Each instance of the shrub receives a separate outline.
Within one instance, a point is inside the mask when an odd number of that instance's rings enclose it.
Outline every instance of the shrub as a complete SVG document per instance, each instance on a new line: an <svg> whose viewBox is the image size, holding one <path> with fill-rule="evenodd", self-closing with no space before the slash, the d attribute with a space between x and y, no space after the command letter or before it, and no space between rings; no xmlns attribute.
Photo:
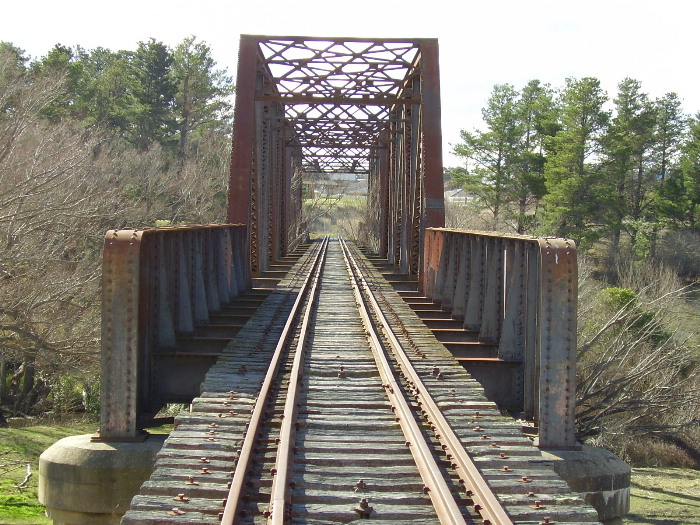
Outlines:
<svg viewBox="0 0 700 525"><path fill-rule="evenodd" d="M607 446L622 454L630 441L657 439L660 434L673 436L693 423L695 415L700 411L700 376L697 364L698 358L697 311L686 302L686 290L669 269L648 264L621 264L614 275L617 286L609 287L591 277L591 271L583 260L580 274L579 293L577 392L577 429L579 438Z"/></svg>

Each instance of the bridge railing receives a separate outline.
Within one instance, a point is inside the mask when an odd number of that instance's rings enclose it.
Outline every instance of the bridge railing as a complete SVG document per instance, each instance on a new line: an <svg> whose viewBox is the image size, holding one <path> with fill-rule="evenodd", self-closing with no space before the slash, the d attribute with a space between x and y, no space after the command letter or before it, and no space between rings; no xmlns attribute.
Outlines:
<svg viewBox="0 0 700 525"><path fill-rule="evenodd" d="M577 281L576 246L571 240L435 228L428 228L425 237L425 254L420 284L422 292L451 313L452 317L463 320L464 329L477 333L479 342L497 347L497 358L493 361L514 367L513 381L514 403L537 425L539 446L545 448L576 448L574 432L576 341Z"/></svg>
<svg viewBox="0 0 700 525"><path fill-rule="evenodd" d="M103 258L102 293L102 336L101 415L99 439L107 441L139 439L142 420L152 416L165 401L159 383L163 381L163 370L155 370L159 365L155 355L169 354L170 362L177 358L174 370L184 383L197 360L177 355L177 337L195 333L198 326L207 324L211 315L250 286L246 227L242 225L207 225L203 226L111 230L105 235Z"/></svg>

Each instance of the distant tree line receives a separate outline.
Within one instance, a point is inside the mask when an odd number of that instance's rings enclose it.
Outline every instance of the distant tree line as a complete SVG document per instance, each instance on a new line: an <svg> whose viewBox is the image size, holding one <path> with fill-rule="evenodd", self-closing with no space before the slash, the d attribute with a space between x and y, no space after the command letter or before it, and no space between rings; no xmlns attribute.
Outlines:
<svg viewBox="0 0 700 525"><path fill-rule="evenodd" d="M136 50L113 51L103 48L85 50L79 46L71 48L58 44L45 56L28 64L28 60L23 51L8 43L1 43L2 51L15 64L8 73L23 76L30 82L42 77L57 76L63 79L62 93L41 110L44 117L52 121L68 118L76 119L87 125L103 125L117 131L127 142L144 151L155 144L171 149L182 159L190 152L193 143L207 131L229 127L231 115L229 97L234 91L232 80L225 71L216 69L209 46L192 36L185 39L173 49L153 39L146 42L139 42Z"/></svg>
<svg viewBox="0 0 700 525"><path fill-rule="evenodd" d="M217 69L208 44L190 36L173 48L153 39L139 43L135 50L82 49L57 45L44 56L33 60L14 44L0 41L0 414L38 414L51 409L70 409L95 399L99 350L100 261L103 234L111 228L225 221L226 186L230 154L233 82L225 71Z"/></svg>
<svg viewBox="0 0 700 525"><path fill-rule="evenodd" d="M447 206L448 226L574 238L579 248L577 402L577 436L585 442L610 447L627 460L643 465L660 464L673 448L673 466L698 466L700 443L700 383L697 290L683 285L678 276L698 280L700 269L700 112L693 118L683 113L679 96L673 92L654 100L644 93L640 81L628 78L619 82L617 94L611 101L596 78L568 79L558 91L533 79L520 90L509 84L495 85L483 111L484 128L463 132L453 151L465 160L463 166L444 169L448 184L466 190L464 206Z"/></svg>
<svg viewBox="0 0 700 525"><path fill-rule="evenodd" d="M611 102L595 77L569 78L559 91L534 79L520 90L509 84L495 85L483 110L484 130L461 131L461 141L454 146L454 153L465 159L465 166L445 170L453 184L464 187L473 197L473 203L487 213L493 229L511 229L520 233L535 233L574 238L583 249L604 245L609 255L628 249L639 258L655 257L661 231L684 231L700 234L700 113L692 118L682 112L680 97L674 92L653 100L643 90L639 81L627 77L619 83L617 93Z"/></svg>

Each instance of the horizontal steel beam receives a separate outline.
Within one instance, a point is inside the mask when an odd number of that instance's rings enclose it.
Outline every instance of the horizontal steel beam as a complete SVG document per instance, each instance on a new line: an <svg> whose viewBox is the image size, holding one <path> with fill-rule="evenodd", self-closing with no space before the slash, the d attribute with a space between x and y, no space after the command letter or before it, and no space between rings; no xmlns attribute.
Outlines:
<svg viewBox="0 0 700 525"><path fill-rule="evenodd" d="M408 44L432 43L437 44L438 38L376 38L346 37L296 36L281 36L255 35L243 34L240 39L254 39L260 42L295 41L293 42L316 41L324 41L337 43L348 42L356 42L377 43L382 44L387 43Z"/></svg>
<svg viewBox="0 0 700 525"><path fill-rule="evenodd" d="M378 106L408 105L421 104L422 101L420 97L409 98L389 97L341 97L325 96L303 95L256 95L256 101L269 102L281 102L285 104L327 104L340 105L367 106L371 105Z"/></svg>
<svg viewBox="0 0 700 525"><path fill-rule="evenodd" d="M328 149L339 148L348 149L359 148L357 149L376 150L386 149L386 146L374 145L359 144L337 143L304 142L300 143L291 141L286 144L290 146L311 148Z"/></svg>

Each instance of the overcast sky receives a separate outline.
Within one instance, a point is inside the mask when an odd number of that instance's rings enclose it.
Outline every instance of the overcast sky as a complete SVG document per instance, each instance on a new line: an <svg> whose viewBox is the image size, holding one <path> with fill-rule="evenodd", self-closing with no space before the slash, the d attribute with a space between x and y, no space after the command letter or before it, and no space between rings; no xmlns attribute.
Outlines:
<svg viewBox="0 0 700 525"><path fill-rule="evenodd" d="M235 74L239 34L375 37L437 37L440 43L444 165L457 165L462 161L449 154L450 144L459 141L459 130L481 127L481 110L494 84L509 83L519 89L533 77L559 88L567 77L598 77L612 99L618 83L627 76L640 80L644 91L654 98L674 90L683 99L686 113L700 112L700 69L697 62L700 49L700 3L696 0L483 0L478 2L470 0L343 0L117 0L109 2L98 0L6 0L0 8L0 40L13 42L34 58L46 54L55 43L86 48L135 49L138 42L152 37L173 46L191 34L208 43L218 64Z"/></svg>

